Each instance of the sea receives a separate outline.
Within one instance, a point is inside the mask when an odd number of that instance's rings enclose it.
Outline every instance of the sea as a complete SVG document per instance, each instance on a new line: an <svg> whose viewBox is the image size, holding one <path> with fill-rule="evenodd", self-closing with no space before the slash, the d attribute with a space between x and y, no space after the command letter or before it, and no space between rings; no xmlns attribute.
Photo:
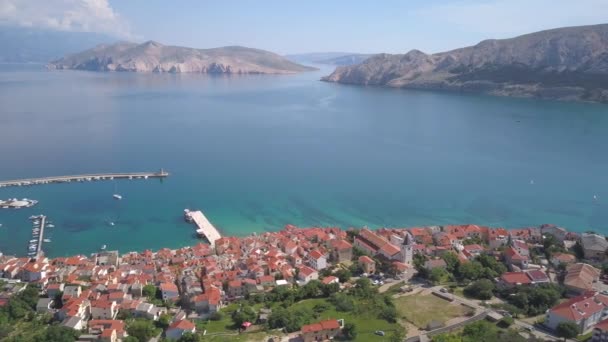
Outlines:
<svg viewBox="0 0 608 342"><path fill-rule="evenodd" d="M167 179L106 181L0 188L0 198L30 198L40 201L35 207L17 210L0 209L0 252L25 256L32 231L31 215L45 214L55 227L46 230L45 254L52 257L95 253L102 246L121 252L177 248L198 243L193 226L184 221L184 208L201 210L224 235L244 236L283 229L284 225L358 227L406 227L455 224L474 224L513 228L553 223L574 231L595 231L608 234L608 109L607 105L341 85L318 81L333 70L323 65L319 71L290 75L228 75L112 73L46 70L42 65L0 65L0 180L35 177L110 172L169 171ZM111 197L116 193L123 195L122 201Z"/></svg>

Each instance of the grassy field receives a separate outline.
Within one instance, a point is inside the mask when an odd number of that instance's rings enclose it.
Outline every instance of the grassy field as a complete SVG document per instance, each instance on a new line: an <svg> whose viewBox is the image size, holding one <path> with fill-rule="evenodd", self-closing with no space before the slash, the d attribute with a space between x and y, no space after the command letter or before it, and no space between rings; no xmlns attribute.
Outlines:
<svg viewBox="0 0 608 342"><path fill-rule="evenodd" d="M386 340L386 337L376 336L373 331L379 330L383 330L389 335L391 331L402 328L396 323L388 323L387 321L377 318L376 315L364 310L355 310L358 311L364 311L362 312L340 312L336 311L334 306L330 304L330 309L320 314L320 316L316 321L326 320L332 318L339 319L343 319L347 322L353 322L356 326L358 335L355 341L381 341ZM312 309L316 305L322 303L328 303L326 299L308 299L295 304L294 307L300 307L304 306ZM364 303L358 303L360 308L365 309Z"/></svg>
<svg viewBox="0 0 608 342"><path fill-rule="evenodd" d="M472 310L459 304L454 304L433 295L418 295L403 296L396 299L395 302L399 315L418 327L424 330L430 322L434 320L444 323L450 319L466 315Z"/></svg>

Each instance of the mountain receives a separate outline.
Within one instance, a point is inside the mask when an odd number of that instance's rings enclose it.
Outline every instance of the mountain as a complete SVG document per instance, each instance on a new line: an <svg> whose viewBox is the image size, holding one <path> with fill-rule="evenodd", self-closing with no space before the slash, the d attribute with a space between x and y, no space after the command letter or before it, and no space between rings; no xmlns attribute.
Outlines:
<svg viewBox="0 0 608 342"><path fill-rule="evenodd" d="M322 78L323 81L363 85L373 85L404 88L450 90L483 93L505 96L534 97L567 100L577 100L603 102L608 102L608 24L561 28L532 33L509 39L485 40L473 46L435 54L426 54L417 50L395 55L385 54L375 55L357 65L339 67L330 75Z"/></svg>
<svg viewBox="0 0 608 342"><path fill-rule="evenodd" d="M121 42L110 45L100 45L92 49L64 57L49 64L49 68L60 69L72 69L98 71L166 72L179 73L224 73L247 74L283 74L314 70L316 69L294 63L281 56L267 51L237 46L233 46L207 49L198 49L164 45L153 41L149 41L141 44L126 42Z"/></svg>
<svg viewBox="0 0 608 342"><path fill-rule="evenodd" d="M364 61L374 55L370 54L350 54L317 61L319 62L317 63L341 66L353 65L358 64Z"/></svg>
<svg viewBox="0 0 608 342"><path fill-rule="evenodd" d="M52 60L59 58L67 54L73 53L103 43L108 43L116 40L116 38L103 34L82 32L71 32L1 26L0 33L0 45L4 48L0 50L0 63L47 63Z"/></svg>
<svg viewBox="0 0 608 342"><path fill-rule="evenodd" d="M343 52L318 52L316 53L294 54L290 55L286 55L285 57L295 62L302 63L312 63L334 65L350 65L359 63L372 55L370 54L362 54Z"/></svg>

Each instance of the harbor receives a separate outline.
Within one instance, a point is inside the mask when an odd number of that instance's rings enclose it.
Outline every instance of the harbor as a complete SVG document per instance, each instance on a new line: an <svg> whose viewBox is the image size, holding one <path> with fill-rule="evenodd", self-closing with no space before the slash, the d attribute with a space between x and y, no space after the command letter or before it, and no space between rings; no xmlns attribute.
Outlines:
<svg viewBox="0 0 608 342"><path fill-rule="evenodd" d="M43 254L42 245L44 241L44 232L47 222L47 216L41 215L29 217L33 222L32 234L32 238L28 245L28 257L37 257Z"/></svg>
<svg viewBox="0 0 608 342"><path fill-rule="evenodd" d="M162 169L158 172L146 172L124 173L110 173L88 174L76 175L60 176L36 178L23 179L0 181L0 188L4 187L23 186L41 185L45 184L78 182L101 181L124 179L127 180L140 179L159 178L161 179L169 176L169 173Z"/></svg>
<svg viewBox="0 0 608 342"><path fill-rule="evenodd" d="M215 242L222 237L218 230L214 227L201 211L192 211L188 209L184 209L184 214L186 221L194 223L197 229L196 230L197 235L204 237L208 240L211 246L215 246Z"/></svg>

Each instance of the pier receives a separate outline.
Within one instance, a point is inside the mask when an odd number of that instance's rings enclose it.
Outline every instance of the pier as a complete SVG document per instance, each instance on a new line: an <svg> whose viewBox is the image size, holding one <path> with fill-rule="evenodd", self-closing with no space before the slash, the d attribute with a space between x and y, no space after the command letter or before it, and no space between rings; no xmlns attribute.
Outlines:
<svg viewBox="0 0 608 342"><path fill-rule="evenodd" d="M38 228L39 226L38 239L36 246L35 252L29 249L29 243L28 246L28 255L37 257L41 255L42 253L42 245L44 237L44 231L46 223L46 216L42 215L38 215L40 216L35 216L31 217L32 221L37 222L35 221L39 220L39 225L35 224L34 225L34 229ZM33 237L36 234L32 234Z"/></svg>
<svg viewBox="0 0 608 342"><path fill-rule="evenodd" d="M63 176L47 177L0 181L0 188L4 187L19 186L26 186L56 183L62 183L106 180L125 179L131 180L134 179L163 178L168 177L170 174L162 169L158 172L147 172L125 173L110 173L88 174Z"/></svg>
<svg viewBox="0 0 608 342"><path fill-rule="evenodd" d="M215 241L221 238L221 234L219 232L210 222L201 211L192 211L185 209L184 211L186 220L195 224L197 228L196 231L197 235L205 237L213 248L215 244Z"/></svg>

